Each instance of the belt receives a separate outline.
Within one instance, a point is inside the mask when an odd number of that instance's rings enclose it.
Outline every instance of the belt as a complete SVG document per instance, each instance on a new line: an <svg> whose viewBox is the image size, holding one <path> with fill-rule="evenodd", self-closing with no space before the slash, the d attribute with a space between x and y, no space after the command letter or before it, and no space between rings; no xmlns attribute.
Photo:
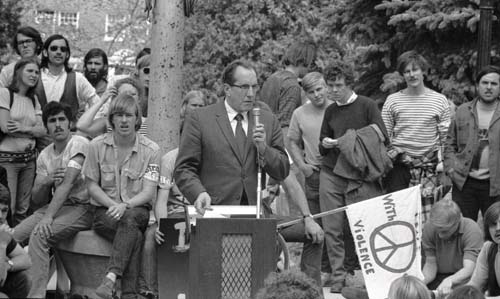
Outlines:
<svg viewBox="0 0 500 299"><path fill-rule="evenodd" d="M36 159L36 151L20 152L8 152L0 151L0 161L5 162L29 162Z"/></svg>

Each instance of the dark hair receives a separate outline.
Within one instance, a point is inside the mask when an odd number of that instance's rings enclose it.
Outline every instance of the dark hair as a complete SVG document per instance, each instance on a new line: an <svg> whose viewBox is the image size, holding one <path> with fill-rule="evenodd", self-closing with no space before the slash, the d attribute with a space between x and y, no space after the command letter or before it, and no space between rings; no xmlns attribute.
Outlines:
<svg viewBox="0 0 500 299"><path fill-rule="evenodd" d="M228 65L226 67L223 71L222 78L223 83L229 84L230 85L234 84L235 79L234 78L234 74L238 66L246 69L248 70L252 70L256 73L255 69L249 62L241 60L237 60L232 62Z"/></svg>
<svg viewBox="0 0 500 299"><path fill-rule="evenodd" d="M449 299L484 299L485 297L483 293L473 286L469 285L464 285L454 289L446 298Z"/></svg>
<svg viewBox="0 0 500 299"><path fill-rule="evenodd" d="M5 205L10 206L11 197L10 192L7 186L5 186L2 184L0 184L0 204L4 204Z"/></svg>
<svg viewBox="0 0 500 299"><path fill-rule="evenodd" d="M119 94L111 101L108 112L108 121L112 129L114 129L114 125L112 121L114 114L121 113L119 112L124 112L127 108L132 106L136 108L136 113L135 111L136 119L135 130L138 131L142 124L142 120L141 109L139 103L130 95L123 93Z"/></svg>
<svg viewBox="0 0 500 299"><path fill-rule="evenodd" d="M282 59L282 63L286 66L292 65L295 66L303 65L309 67L315 62L317 53L317 48L315 44L311 42L298 42L291 45L286 52Z"/></svg>
<svg viewBox="0 0 500 299"><path fill-rule="evenodd" d="M108 74L108 59L107 55L102 49L98 48L94 48L90 50L89 50L84 57L84 62L83 66L86 70L86 66L90 59L98 57L102 57L102 59L104 67L103 72L104 78L106 78Z"/></svg>
<svg viewBox="0 0 500 299"><path fill-rule="evenodd" d="M21 73L26 65L31 64L35 64L40 70L40 66L36 57L29 57L25 58L22 58L18 61L15 63L13 74L12 81L8 88L10 90L13 92L19 92L19 85ZM26 96L29 98L34 99L36 85L27 89ZM37 79L40 80L40 77Z"/></svg>
<svg viewBox="0 0 500 299"><path fill-rule="evenodd" d="M136 66L138 61L141 57L142 57L146 55L150 55L151 53L151 48L147 47L144 48L140 51L139 52L136 57L135 62Z"/></svg>
<svg viewBox="0 0 500 299"><path fill-rule="evenodd" d="M32 27L28 26L26 26L24 27L19 28L13 37L11 44L16 53L20 55L20 50L19 52L18 46L17 35L20 34L24 35L31 38L35 41L36 45L35 53L38 55L42 52L43 42L40 34L37 30Z"/></svg>
<svg viewBox="0 0 500 299"><path fill-rule="evenodd" d="M483 67L482 67L477 74L475 78L475 83L478 84L483 76L490 73L495 73L499 75L500 75L500 67L492 65L488 65Z"/></svg>
<svg viewBox="0 0 500 299"><path fill-rule="evenodd" d="M493 241L490 235L489 231L489 227L491 226L495 226L500 216L500 202L495 202L488 208L484 215L483 221L484 239L488 241Z"/></svg>
<svg viewBox="0 0 500 299"><path fill-rule="evenodd" d="M48 51L48 47L49 48L51 43L56 40L64 40L67 48L68 48L67 55L67 56L64 62L64 67L67 73L68 72L72 71L72 68L68 65L71 54L68 40L63 36L58 34L54 34L47 38L43 46L43 50ZM41 68L47 68L49 63L49 58L42 52Z"/></svg>
<svg viewBox="0 0 500 299"><path fill-rule="evenodd" d="M323 298L320 289L314 280L298 270L287 270L281 273L272 273L265 279L264 286L258 293L255 299L276 299L289 298L312 299L318 299Z"/></svg>
<svg viewBox="0 0 500 299"><path fill-rule="evenodd" d="M405 52L398 57L397 62L397 69L400 74L403 75L404 71L404 70L408 65L413 64L414 64L420 67L424 73L428 73L427 72L430 66L427 60L421 55L412 49L411 51L409 51Z"/></svg>
<svg viewBox="0 0 500 299"><path fill-rule="evenodd" d="M74 121L74 116L73 114L70 106L64 103L62 103L55 101L51 101L44 106L42 113L42 118L44 126L47 127L47 122L49 117L61 113L59 112L63 112L66 117L69 121L70 123Z"/></svg>
<svg viewBox="0 0 500 299"><path fill-rule="evenodd" d="M354 71L352 66L346 63L338 62L334 64L327 65L323 71L324 77L328 84L330 84L337 80L344 79L346 86L352 87L354 83L355 78Z"/></svg>

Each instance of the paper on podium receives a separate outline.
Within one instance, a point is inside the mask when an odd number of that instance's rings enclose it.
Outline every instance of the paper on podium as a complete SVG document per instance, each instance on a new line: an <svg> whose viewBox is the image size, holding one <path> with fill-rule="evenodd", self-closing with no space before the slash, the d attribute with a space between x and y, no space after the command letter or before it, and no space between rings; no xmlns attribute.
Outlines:
<svg viewBox="0 0 500 299"><path fill-rule="evenodd" d="M228 218L234 215L256 215L256 205L250 206L228 205L211 205L212 210L206 210L204 215L202 216L197 213L195 207L192 205L188 205L188 212L190 217L217 218Z"/></svg>

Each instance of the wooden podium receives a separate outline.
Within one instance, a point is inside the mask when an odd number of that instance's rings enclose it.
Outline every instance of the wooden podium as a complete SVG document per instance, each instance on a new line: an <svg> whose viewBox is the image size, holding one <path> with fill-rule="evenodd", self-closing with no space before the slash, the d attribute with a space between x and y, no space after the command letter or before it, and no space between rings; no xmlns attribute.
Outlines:
<svg viewBox="0 0 500 299"><path fill-rule="evenodd" d="M181 236L184 218L160 219L160 230L166 234L166 242L158 248L158 277L159 295L161 299L176 299L180 298L195 299L252 299L263 285L263 281L269 273L276 270L277 257L276 244L276 219L228 218L200 218L196 220L196 226L191 226L191 232L188 238ZM189 249L181 245L189 240Z"/></svg>

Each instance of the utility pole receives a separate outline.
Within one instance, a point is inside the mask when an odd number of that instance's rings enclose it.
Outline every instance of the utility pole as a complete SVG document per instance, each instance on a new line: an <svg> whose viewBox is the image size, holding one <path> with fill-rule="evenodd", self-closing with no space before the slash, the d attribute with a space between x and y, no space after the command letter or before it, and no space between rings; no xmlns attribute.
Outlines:
<svg viewBox="0 0 500 299"><path fill-rule="evenodd" d="M491 46L492 26L493 0L480 0L480 16L478 38L478 48L477 67L476 72L486 65L490 64L490 52Z"/></svg>
<svg viewBox="0 0 500 299"><path fill-rule="evenodd" d="M149 91L148 116L148 135L160 146L162 153L165 153L177 147L178 147L179 135L180 110L182 93L182 84L184 45L184 0L161 0L156 2L155 7L153 8L152 31L152 62L151 60L152 73Z"/></svg>

